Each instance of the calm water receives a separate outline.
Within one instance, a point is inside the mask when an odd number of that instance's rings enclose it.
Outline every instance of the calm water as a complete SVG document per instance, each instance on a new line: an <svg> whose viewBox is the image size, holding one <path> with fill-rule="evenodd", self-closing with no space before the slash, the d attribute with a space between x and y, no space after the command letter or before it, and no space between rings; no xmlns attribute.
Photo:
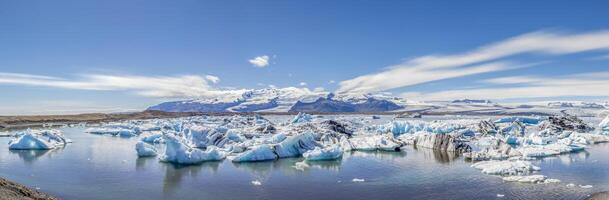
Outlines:
<svg viewBox="0 0 609 200"><path fill-rule="evenodd" d="M267 199L496 199L498 194L505 194L504 199L581 199L592 193L609 189L609 144L592 145L587 151L534 161L542 170L537 173L562 180L560 184L528 184L503 182L500 178L482 174L460 158L444 153L407 147L404 152L357 152L346 154L341 161L309 163L311 167L303 171L293 168L293 164L303 160L298 158L266 162L236 164L226 160L193 166L178 166L160 162L155 158L138 158L134 149L137 138L128 139L87 134L80 128L64 128L64 134L75 142L62 149L47 151L8 151L8 138L0 138L0 176L34 187L63 199ZM590 189L565 186L569 183L595 186ZM355 178L365 179L365 182L351 182ZM260 181L262 185L252 185L255 180Z"/></svg>

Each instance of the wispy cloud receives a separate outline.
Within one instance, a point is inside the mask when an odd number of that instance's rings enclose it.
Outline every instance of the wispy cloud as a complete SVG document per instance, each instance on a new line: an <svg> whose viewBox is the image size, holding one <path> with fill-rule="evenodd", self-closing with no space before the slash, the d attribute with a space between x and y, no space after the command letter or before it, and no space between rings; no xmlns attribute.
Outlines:
<svg viewBox="0 0 609 200"><path fill-rule="evenodd" d="M609 31L602 31L577 34L566 34L540 31L526 34L488 45L463 53L448 55L432 55L415 58L394 66L390 66L385 71L361 76L340 82L337 92L342 93L360 93L375 92L404 87L433 81L485 73L514 69L514 61L509 61L508 57L521 54L536 53L551 55L562 55L597 50L609 50Z"/></svg>
<svg viewBox="0 0 609 200"><path fill-rule="evenodd" d="M47 87L81 90L97 90L120 91L132 91L139 95L151 97L173 98L196 97L201 97L218 95L220 91L216 90L209 86L208 81L215 82L219 81L218 77L208 75L204 77L195 75L173 76L147 76L115 75L89 74L79 76L74 79L66 79L57 77L43 76L27 74L5 73L0 73L0 84L24 85L28 86Z"/></svg>
<svg viewBox="0 0 609 200"><path fill-rule="evenodd" d="M261 67L259 68L265 67L269 65L269 61L270 57L266 55L262 55L264 56L259 56L249 60L248 59L249 63L250 63L256 67Z"/></svg>
<svg viewBox="0 0 609 200"><path fill-rule="evenodd" d="M465 89L449 90L427 93L419 93L413 92L403 93L401 96L414 99L431 100L441 100L466 98L477 99L503 99L549 97L582 96L609 96L609 90L606 89L609 84L609 72L601 72L593 74L589 73L553 77L517 76L511 77L507 77L485 80L485 81L496 85L473 89Z"/></svg>
<svg viewBox="0 0 609 200"><path fill-rule="evenodd" d="M218 83L220 80L220 78L216 76L211 75L207 75L206 74L205 79L213 83Z"/></svg>
<svg viewBox="0 0 609 200"><path fill-rule="evenodd" d="M300 82L299 85L301 86L305 86L308 84L305 82Z"/></svg>

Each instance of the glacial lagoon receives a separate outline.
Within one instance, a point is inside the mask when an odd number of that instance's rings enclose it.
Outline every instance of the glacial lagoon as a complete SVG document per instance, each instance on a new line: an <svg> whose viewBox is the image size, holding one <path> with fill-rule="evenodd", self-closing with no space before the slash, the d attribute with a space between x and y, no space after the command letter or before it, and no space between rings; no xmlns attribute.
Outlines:
<svg viewBox="0 0 609 200"><path fill-rule="evenodd" d="M0 137L0 176L29 186L63 199L276 199L501 199L582 199L595 192L609 190L609 143L589 145L582 151L537 159L530 162L542 169L532 174L542 174L562 182L542 184L505 182L500 177L481 173L478 169L470 167L471 162L456 154L423 148L416 148L411 145L404 146L400 152L372 151L359 151L345 152L341 159L330 161L307 161L307 167L299 168L297 163L303 162L303 157L278 159L274 161L235 163L229 160L206 162L196 165L180 165L161 162L156 157L138 158L134 147L141 137L125 138L85 133L85 127L65 127L58 129L73 142L63 147L50 150L8 150L9 137ZM290 119L283 116L268 116L273 121L285 121ZM380 124L388 122L390 118L384 116L379 120L372 121ZM585 119L591 123L598 123L599 119ZM154 144L158 149L162 149L162 144ZM441 119L458 118L454 117L441 117ZM425 118L432 121L437 118ZM591 188L579 186L591 185Z"/></svg>

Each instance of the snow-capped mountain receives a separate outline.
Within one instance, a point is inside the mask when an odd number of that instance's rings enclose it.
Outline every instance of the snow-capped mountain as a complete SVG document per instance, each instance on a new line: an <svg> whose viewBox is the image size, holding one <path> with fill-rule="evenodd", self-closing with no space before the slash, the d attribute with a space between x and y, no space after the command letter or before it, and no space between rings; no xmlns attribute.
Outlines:
<svg viewBox="0 0 609 200"><path fill-rule="evenodd" d="M353 95L337 95L323 91L304 88L289 87L287 88L271 88L248 90L244 90L237 92L233 91L221 98L205 98L189 100L166 102L148 108L148 110L156 110L172 112L285 112L290 111L299 112L377 112L397 110L403 108L406 102L404 99L381 94Z"/></svg>

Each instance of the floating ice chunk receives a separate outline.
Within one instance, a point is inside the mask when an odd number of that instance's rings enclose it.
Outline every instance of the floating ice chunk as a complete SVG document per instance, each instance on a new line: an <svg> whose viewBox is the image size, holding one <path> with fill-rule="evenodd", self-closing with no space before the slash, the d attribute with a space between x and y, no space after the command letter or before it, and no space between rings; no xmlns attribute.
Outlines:
<svg viewBox="0 0 609 200"><path fill-rule="evenodd" d="M501 198L505 196L504 194L497 194L497 197Z"/></svg>
<svg viewBox="0 0 609 200"><path fill-rule="evenodd" d="M142 138L142 141L148 143L161 143L163 142L162 138L162 134L158 133L159 134L154 134L146 136Z"/></svg>
<svg viewBox="0 0 609 200"><path fill-rule="evenodd" d="M543 182L546 183L559 183L562 182L558 179L547 179Z"/></svg>
<svg viewBox="0 0 609 200"><path fill-rule="evenodd" d="M567 187L575 187L576 185L572 183L570 183L565 186Z"/></svg>
<svg viewBox="0 0 609 200"><path fill-rule="evenodd" d="M28 130L21 132L15 134L16 138L9 141L9 149L18 150L45 150L52 149L57 147L66 145L67 143L71 143L71 140L65 138L61 132L57 130L32 130L28 129Z"/></svg>
<svg viewBox="0 0 609 200"><path fill-rule="evenodd" d="M531 183L544 183L547 178L546 176L542 175L530 175L528 176L511 176L503 177L503 180L508 182L512 182Z"/></svg>
<svg viewBox="0 0 609 200"><path fill-rule="evenodd" d="M279 143L283 141L287 138L285 134L280 133L278 134L273 135L272 139L271 137L271 142L274 143Z"/></svg>
<svg viewBox="0 0 609 200"><path fill-rule="evenodd" d="M256 180L252 181L251 180L251 184L257 186L263 185L262 184L260 181Z"/></svg>
<svg viewBox="0 0 609 200"><path fill-rule="evenodd" d="M365 179L354 178L353 180L352 178L352 182L365 182Z"/></svg>
<svg viewBox="0 0 609 200"><path fill-rule="evenodd" d="M301 156L305 152L309 150L313 150L318 145L312 133L304 133L288 137L277 145L275 147L275 151L276 155L280 158L294 157Z"/></svg>
<svg viewBox="0 0 609 200"><path fill-rule="evenodd" d="M356 137L349 139L351 145L353 150L371 151L375 150L392 151L399 151L401 146L402 145L395 141L391 135L374 135L372 136L368 136Z"/></svg>
<svg viewBox="0 0 609 200"><path fill-rule="evenodd" d="M55 144L51 142L49 142L43 139L43 138L32 133L25 133L18 137L19 138L14 139L9 142L9 149L16 150L47 150L55 148Z"/></svg>
<svg viewBox="0 0 609 200"><path fill-rule="evenodd" d="M255 146L250 149L238 154L234 156L229 156L229 159L234 162L247 162L262 161L273 160L277 159L277 156L270 145L266 144L262 144L262 145Z"/></svg>
<svg viewBox="0 0 609 200"><path fill-rule="evenodd" d="M572 152L583 150L584 148L583 146L575 145L570 145L562 143L552 143L554 144L542 145L532 145L520 147L515 149L515 151L517 151L521 153L523 157L544 157L558 155L563 153L567 153Z"/></svg>
<svg viewBox="0 0 609 200"><path fill-rule="evenodd" d="M594 187L591 185L579 185L580 188L589 189Z"/></svg>
<svg viewBox="0 0 609 200"><path fill-rule="evenodd" d="M557 140L557 138L552 136L542 136L535 134L528 136L527 143L529 144L540 145L544 145L552 143L555 143Z"/></svg>
<svg viewBox="0 0 609 200"><path fill-rule="evenodd" d="M293 167L294 168L298 170L303 171L308 168L311 167L304 161L300 162L296 162Z"/></svg>
<svg viewBox="0 0 609 200"><path fill-rule="evenodd" d="M206 148L209 142L208 135L209 131L213 131L211 128L195 125L187 128L183 130L185 139L186 139L192 147L201 148Z"/></svg>
<svg viewBox="0 0 609 200"><path fill-rule="evenodd" d="M353 150L353 147L348 138L343 136L343 137L340 138L339 142L340 146L343 151L349 151Z"/></svg>
<svg viewBox="0 0 609 200"><path fill-rule="evenodd" d="M486 174L501 175L515 175L527 173L540 170L540 168L536 166L527 161L522 161L518 160L510 161L509 160L503 161L498 161L492 160L494 161L483 161L476 163L470 166L483 171L481 172Z"/></svg>
<svg viewBox="0 0 609 200"><path fill-rule="evenodd" d="M467 152L471 151L471 147L469 145L455 137L449 134L438 134L419 132L416 136L415 144L417 147L421 147L451 152Z"/></svg>
<svg viewBox="0 0 609 200"><path fill-rule="evenodd" d="M606 132L609 131L609 115L605 117L599 124L599 126L601 129L602 130Z"/></svg>
<svg viewBox="0 0 609 200"><path fill-rule="evenodd" d="M337 159L341 157L343 152L339 146L340 145L335 145L325 148L315 147L315 149L303 153L303 157L307 160L311 161L324 160L333 160Z"/></svg>
<svg viewBox="0 0 609 200"><path fill-rule="evenodd" d="M403 134L421 132L421 131L435 133L443 134L466 128L465 124L470 122L468 121L447 122L437 121L432 122L416 121L393 121L387 124L371 126L367 127L368 130L373 131L380 133L386 133L390 132L396 137Z"/></svg>
<svg viewBox="0 0 609 200"><path fill-rule="evenodd" d="M291 121L292 124L302 123L311 122L312 120L313 119L311 115L305 113L299 112Z"/></svg>
<svg viewBox="0 0 609 200"><path fill-rule="evenodd" d="M155 147L151 145L145 143L141 141L137 143L135 148L137 153L138 157L150 157L155 156L157 155L157 151Z"/></svg>
<svg viewBox="0 0 609 200"><path fill-rule="evenodd" d="M201 163L207 161L216 161L224 159L226 156L226 152L220 151L217 147L213 146L209 146L206 151L203 151L189 146L175 136L168 134L163 136L165 143L165 151L159 159L164 162L168 162L180 164L196 164Z"/></svg>
<svg viewBox="0 0 609 200"><path fill-rule="evenodd" d="M93 134L97 134L101 135L106 134L114 136L127 137L132 137L137 135L136 132L136 131L130 129L118 128L109 128L100 127L96 128L88 128L85 132Z"/></svg>
<svg viewBox="0 0 609 200"><path fill-rule="evenodd" d="M573 133L569 135L569 138L573 140L574 143L583 144L594 144L598 143L609 142L609 136L605 135L589 133Z"/></svg>
<svg viewBox="0 0 609 200"><path fill-rule="evenodd" d="M542 119L538 117L503 117L505 118L501 118L494 121L494 123L510 123L518 121L526 124L538 124Z"/></svg>

